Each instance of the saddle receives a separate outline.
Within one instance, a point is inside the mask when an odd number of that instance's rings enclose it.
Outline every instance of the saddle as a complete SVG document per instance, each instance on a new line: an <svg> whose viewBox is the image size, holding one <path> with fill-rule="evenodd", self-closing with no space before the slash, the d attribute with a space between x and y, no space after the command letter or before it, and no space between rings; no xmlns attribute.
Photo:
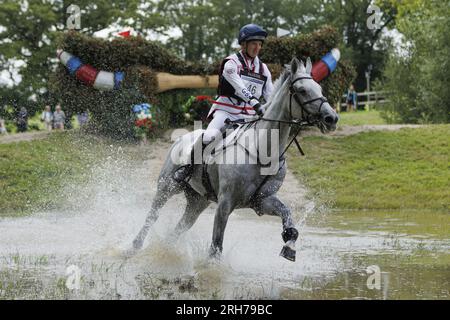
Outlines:
<svg viewBox="0 0 450 320"><path fill-rule="evenodd" d="M217 151L225 150L227 147L238 144L248 153L252 151L246 149L240 140L248 129L252 127L252 122L247 122L243 119L238 121L231 121L227 119L224 126L221 130L223 141L221 148L217 149L215 147L211 154L212 157ZM200 194L206 197L210 201L217 202L217 197L212 186L208 172L208 162L204 160L202 164L197 165L191 177L197 177L194 179L189 179L188 182L191 187ZM278 171L282 168L285 163L285 158L283 154L279 160L281 160ZM271 176L267 175L261 185L263 185ZM203 138L201 133L199 140Z"/></svg>
<svg viewBox="0 0 450 320"><path fill-rule="evenodd" d="M221 129L222 136L225 140L227 133L233 130L233 131L239 128L240 124L244 124L245 122L245 120L244 119L240 119L235 121L231 121L228 117L224 122L225 124Z"/></svg>
<svg viewBox="0 0 450 320"><path fill-rule="evenodd" d="M196 171L195 169L191 178L196 175L197 179L189 179L190 184L196 191L205 196L211 201L217 201L217 197L215 194L210 181L208 171L207 172L208 165L208 161L203 160L202 166L198 165ZM240 131L244 130L237 130L241 127L245 125L245 120L231 121L230 119L226 119L225 124L220 130L222 139L222 146L220 149L224 149L228 146L234 143L237 139ZM211 152L211 156L215 154L216 150L215 147ZM204 145L202 152L208 146ZM198 139L202 139L202 135L199 136ZM201 182L202 183L196 183L196 181Z"/></svg>
<svg viewBox="0 0 450 320"><path fill-rule="evenodd" d="M226 148L230 145L235 144L239 138L252 124L250 121L250 123L245 121L245 119L241 119L232 121L231 120L227 118L225 121L225 126L221 129L223 141L222 146L223 146L222 150Z"/></svg>

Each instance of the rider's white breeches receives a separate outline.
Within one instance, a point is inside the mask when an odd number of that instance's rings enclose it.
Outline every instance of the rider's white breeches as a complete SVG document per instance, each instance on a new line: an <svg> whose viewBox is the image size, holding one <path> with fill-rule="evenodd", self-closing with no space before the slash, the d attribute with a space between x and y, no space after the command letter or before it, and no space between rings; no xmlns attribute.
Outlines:
<svg viewBox="0 0 450 320"><path fill-rule="evenodd" d="M217 110L214 112L214 116L204 133L203 137L203 141L205 144L211 142L214 138L216 135L220 135L220 129L225 125L224 121L228 118L231 120L235 120L249 118L253 118L252 116L241 114L236 114L238 115L228 113L228 112L221 110Z"/></svg>

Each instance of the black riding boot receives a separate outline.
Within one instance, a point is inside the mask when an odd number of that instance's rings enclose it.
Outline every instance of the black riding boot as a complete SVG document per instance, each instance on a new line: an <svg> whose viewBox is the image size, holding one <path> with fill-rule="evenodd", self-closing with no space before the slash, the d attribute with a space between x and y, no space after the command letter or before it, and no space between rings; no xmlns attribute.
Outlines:
<svg viewBox="0 0 450 320"><path fill-rule="evenodd" d="M175 181L180 182L185 181L190 178L194 170L194 165L196 164L194 161L194 157L195 151L196 149L201 147L201 155L203 158L203 152L207 144L203 143L203 136L201 136L195 143L191 151L190 157L191 161L190 164L185 165L177 169L174 174L173 177Z"/></svg>
<svg viewBox="0 0 450 320"><path fill-rule="evenodd" d="M173 177L175 181L180 182L184 181L192 175L193 171L193 166L192 164L188 164L176 170Z"/></svg>

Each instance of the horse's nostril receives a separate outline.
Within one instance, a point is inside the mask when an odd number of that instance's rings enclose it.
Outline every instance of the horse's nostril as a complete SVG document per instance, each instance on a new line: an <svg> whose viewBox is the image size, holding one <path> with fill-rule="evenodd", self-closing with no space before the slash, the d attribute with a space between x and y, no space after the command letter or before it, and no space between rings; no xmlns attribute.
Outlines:
<svg viewBox="0 0 450 320"><path fill-rule="evenodd" d="M328 124L331 124L335 122L335 118L333 116L329 115L324 117L324 122Z"/></svg>

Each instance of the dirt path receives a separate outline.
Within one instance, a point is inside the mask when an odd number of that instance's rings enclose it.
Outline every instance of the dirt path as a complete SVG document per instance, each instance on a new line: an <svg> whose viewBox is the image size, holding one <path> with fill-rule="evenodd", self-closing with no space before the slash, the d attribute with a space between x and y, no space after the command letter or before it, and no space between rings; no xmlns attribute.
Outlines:
<svg viewBox="0 0 450 320"><path fill-rule="evenodd" d="M12 143L15 142L28 141L46 138L50 133L46 131L32 131L28 132L20 133L4 135L0 136L0 144Z"/></svg>
<svg viewBox="0 0 450 320"><path fill-rule="evenodd" d="M347 136L363 132L374 131L394 131L399 130L403 128L418 128L423 127L423 125L403 124L396 124L394 125L368 125L348 126L350 125L339 126L336 131L328 134L330 136L338 137ZM311 128L303 132L301 136L311 136L322 135L319 129L315 128Z"/></svg>
<svg viewBox="0 0 450 320"><path fill-rule="evenodd" d="M407 124L405 125L371 125L349 126L342 126L338 128L335 132L328 134L331 136L346 136L369 131L378 131L382 130L393 131L398 130L402 128L418 128L424 125L415 125ZM50 133L46 131L34 131L22 133L11 134L4 136L0 136L0 144L25 141L29 141L39 139L43 139L47 137ZM305 130L302 135L305 136L321 135L322 133L316 128ZM171 133L171 130L167 131ZM169 134L165 134L166 137Z"/></svg>

